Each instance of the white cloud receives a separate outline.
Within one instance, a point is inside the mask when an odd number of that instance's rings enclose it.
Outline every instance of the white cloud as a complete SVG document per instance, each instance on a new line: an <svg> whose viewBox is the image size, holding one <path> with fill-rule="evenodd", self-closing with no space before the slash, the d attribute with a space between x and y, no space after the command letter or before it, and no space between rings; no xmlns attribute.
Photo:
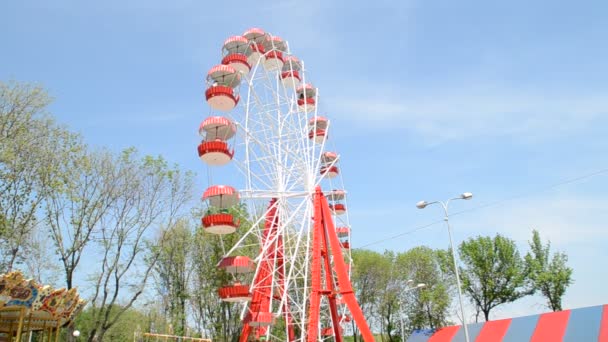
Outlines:
<svg viewBox="0 0 608 342"><path fill-rule="evenodd" d="M516 200L485 209L473 211L466 214L466 219L459 219L462 229L466 229L468 235L500 233L514 239L520 244L524 244L530 239L532 229L539 230L542 238L551 240L553 246L559 249L571 248L588 242L608 240L608 231L605 227L608 220L608 214L605 210L608 205L608 199L568 194L553 194L551 195L530 197Z"/></svg>
<svg viewBox="0 0 608 342"><path fill-rule="evenodd" d="M330 98L324 99L332 115L342 116L359 125L364 125L371 128L383 128L390 127L409 130L427 141L442 141L474 136L513 135L524 140L533 141L561 135L588 127L593 121L605 117L608 113L608 97L589 94L585 95L547 94L540 92L516 92L508 88L500 89L493 87L477 87L442 89L411 90L388 84L375 87L351 85L341 89L342 93Z"/></svg>

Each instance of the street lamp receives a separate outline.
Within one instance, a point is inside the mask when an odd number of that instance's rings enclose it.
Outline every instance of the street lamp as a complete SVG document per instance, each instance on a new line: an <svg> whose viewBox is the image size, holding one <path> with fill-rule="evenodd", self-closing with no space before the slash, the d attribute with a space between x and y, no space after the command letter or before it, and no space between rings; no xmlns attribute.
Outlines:
<svg viewBox="0 0 608 342"><path fill-rule="evenodd" d="M427 202L425 201L421 201L416 204L417 209L423 209L430 205L440 203L444 210L444 220L447 226L450 242L450 247L452 251L452 256L456 278L458 290L458 294L461 314L462 316L465 339L466 342L470 342L466 322L462 297L461 285L457 263L457 259L455 250L452 239L451 228L449 222L449 215L448 211L449 203L453 200L468 200L472 198L473 194L469 192L466 192L455 198L448 199L446 202L438 201Z"/></svg>
<svg viewBox="0 0 608 342"><path fill-rule="evenodd" d="M404 318L403 312L402 312L400 316L401 334L401 342L405 342ZM415 286L406 288L402 293L406 293L414 290L419 289L426 287L426 283L419 283ZM411 279L407 281L407 285L410 286L415 282ZM399 303L400 303L401 306L403 304L400 299Z"/></svg>

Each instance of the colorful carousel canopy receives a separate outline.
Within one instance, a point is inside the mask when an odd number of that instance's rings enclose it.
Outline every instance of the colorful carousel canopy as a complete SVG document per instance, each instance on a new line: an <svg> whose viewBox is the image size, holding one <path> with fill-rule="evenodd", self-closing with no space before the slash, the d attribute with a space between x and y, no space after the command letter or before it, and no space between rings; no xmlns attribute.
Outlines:
<svg viewBox="0 0 608 342"><path fill-rule="evenodd" d="M42 285L31 279L25 279L20 271L15 271L5 274L0 274L0 335L7 333L14 334L30 331L46 330L51 328L55 330L71 322L87 303L80 298L77 289L66 290L65 288L55 289L47 285Z"/></svg>
<svg viewBox="0 0 608 342"><path fill-rule="evenodd" d="M523 342L527 341L534 342L593 342L608 342L608 305L597 306L554 312L538 315L491 321L467 325L470 341L481 342ZM465 342L464 331L461 326L450 326L434 331L415 331L406 342Z"/></svg>

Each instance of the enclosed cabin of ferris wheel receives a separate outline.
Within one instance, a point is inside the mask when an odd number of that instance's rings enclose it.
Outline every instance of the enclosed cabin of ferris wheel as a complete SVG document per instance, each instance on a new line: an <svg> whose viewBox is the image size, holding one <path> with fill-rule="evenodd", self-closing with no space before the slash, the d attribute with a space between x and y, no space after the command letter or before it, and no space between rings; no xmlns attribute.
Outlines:
<svg viewBox="0 0 608 342"><path fill-rule="evenodd" d="M263 43L265 51L265 59L263 65L266 70L281 70L284 65L284 60L283 55L287 50L287 45L285 41L281 38L277 36L266 35L266 37Z"/></svg>
<svg viewBox="0 0 608 342"><path fill-rule="evenodd" d="M264 43L266 39L267 35L265 31L259 28L251 28L243 33L243 37L248 40L248 48L246 51L247 61L251 67L255 66L259 62L264 63L266 50Z"/></svg>
<svg viewBox="0 0 608 342"><path fill-rule="evenodd" d="M328 152L330 151L322 153L321 160L320 174L325 177L330 179L335 177L339 175L339 169L337 165L338 155L334 152Z"/></svg>
<svg viewBox="0 0 608 342"><path fill-rule="evenodd" d="M222 48L222 56L223 56L221 64L230 66L236 70L243 74L248 74L252 67L248 60L247 52L248 52L250 44L247 38L240 36L232 36L225 41Z"/></svg>
<svg viewBox="0 0 608 342"><path fill-rule="evenodd" d="M239 204L240 200L237 190L232 187L224 185L216 185L208 188L203 195L202 200L208 203L208 209L202 219L202 225L207 233L222 235L234 233L237 229L240 222L229 209Z"/></svg>
<svg viewBox="0 0 608 342"><path fill-rule="evenodd" d="M346 211L346 207L343 202L346 196L346 192L343 190L331 190L326 196L329 202L329 206L333 213L337 215L343 215ZM349 249L350 247L349 241L350 233L350 228L346 226L338 226L336 229L336 234L340 241L342 248Z"/></svg>
<svg viewBox="0 0 608 342"><path fill-rule="evenodd" d="M315 143L321 144L327 137L327 129L329 124L329 120L325 118L320 116L316 116L309 120L309 139L313 139Z"/></svg>
<svg viewBox="0 0 608 342"><path fill-rule="evenodd" d="M336 234L340 240L347 239L350 235L350 228L345 226L341 226L336 228Z"/></svg>
<svg viewBox="0 0 608 342"><path fill-rule="evenodd" d="M238 89L241 81L241 73L231 66L220 64L210 69L207 75L207 89L205 93L207 102L211 108L218 111L227 112L233 109L239 101Z"/></svg>
<svg viewBox="0 0 608 342"><path fill-rule="evenodd" d="M242 275L251 273L255 271L255 264L248 256L229 256L222 258L218 266L218 267L228 273L232 274L234 279L237 279ZM235 280L233 283L219 288L218 293L222 301L231 302L243 302L250 301L252 296L249 290L249 285L241 283L239 280Z"/></svg>
<svg viewBox="0 0 608 342"><path fill-rule="evenodd" d="M345 214L346 209L345 205L341 202L345 199L345 190L333 190L326 196L329 202L330 209L337 215ZM337 231L338 237L342 237L341 236L339 229L344 227L338 227ZM346 232L346 237L348 237L348 229Z"/></svg>
<svg viewBox="0 0 608 342"><path fill-rule="evenodd" d="M240 200L237 190L232 187L223 185L216 185L208 188L204 193L201 199L208 203L208 209L202 219L202 225L206 233L221 235L234 233L239 225L239 220L231 213L229 209L239 204ZM218 293L222 301L233 302L243 302L251 300L251 295L249 291L249 285L243 284L236 279L233 283L219 288ZM242 256L237 256L233 257L226 257L221 260L218 266L226 271L235 275L253 272L254 265L250 258Z"/></svg>
<svg viewBox="0 0 608 342"><path fill-rule="evenodd" d="M198 154L201 160L207 164L213 166L218 166L225 165L231 161L234 155L234 149L229 146L228 140L235 136L236 132L236 127L234 123L225 117L217 116L213 116L206 119L200 124L199 133L203 139L198 148Z"/></svg>
<svg viewBox="0 0 608 342"><path fill-rule="evenodd" d="M250 285L246 284L242 284L241 282L236 281L232 283L232 284L220 287L218 290L218 294L221 300L227 302L246 302L251 301L252 296L249 290Z"/></svg>
<svg viewBox="0 0 608 342"><path fill-rule="evenodd" d="M301 79L301 75L302 65L300 61L297 57L293 56L289 56L284 59L284 63L281 72L281 78L283 85L287 88L295 89L300 86Z"/></svg>
<svg viewBox="0 0 608 342"><path fill-rule="evenodd" d="M305 112L309 113L314 111L316 107L316 103L317 89L310 84L304 84L296 89L298 109Z"/></svg>

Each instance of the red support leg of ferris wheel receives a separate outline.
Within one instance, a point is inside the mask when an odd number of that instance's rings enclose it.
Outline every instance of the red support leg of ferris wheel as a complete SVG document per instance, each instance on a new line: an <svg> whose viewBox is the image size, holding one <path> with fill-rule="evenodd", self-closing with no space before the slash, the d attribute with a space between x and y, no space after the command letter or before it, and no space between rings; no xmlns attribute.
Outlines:
<svg viewBox="0 0 608 342"><path fill-rule="evenodd" d="M336 295L340 293L361 333L365 342L373 342L374 338L354 294L342 253L340 243L337 237L328 202L318 186L314 198L314 218L311 273L312 277L311 282L312 287L310 300L307 342L316 342L318 338L320 307L321 296L327 296L329 303L333 325L334 336L336 342L343 341L337 313ZM338 287L334 282L334 272L337 277ZM333 258L333 268L330 261L330 253ZM325 285L322 281L322 274L325 274Z"/></svg>
<svg viewBox="0 0 608 342"><path fill-rule="evenodd" d="M273 273L278 284L278 291L284 291L284 279L285 273L283 241L278 231L278 226L277 203L275 198L270 203L266 216L264 229L262 239L262 251L264 255L260 262L260 268L254 280L255 286L252 295L252 300L244 319L244 323L239 342L247 342L253 334L253 340L258 341L267 334L268 329L273 320L271 304ZM291 317L287 303L283 307L283 312L288 330L287 342L294 341L295 335L291 323Z"/></svg>

